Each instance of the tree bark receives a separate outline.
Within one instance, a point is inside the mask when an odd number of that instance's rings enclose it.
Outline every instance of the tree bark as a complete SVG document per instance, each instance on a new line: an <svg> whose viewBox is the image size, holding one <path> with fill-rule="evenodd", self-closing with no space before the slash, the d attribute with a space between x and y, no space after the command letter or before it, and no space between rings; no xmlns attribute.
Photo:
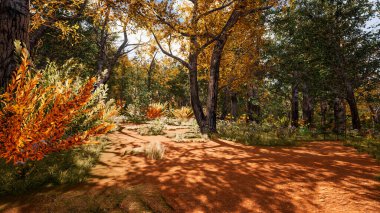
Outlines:
<svg viewBox="0 0 380 213"><path fill-rule="evenodd" d="M298 85L294 85L292 88L291 106L291 123L292 127L298 127L299 125L299 98L298 89Z"/></svg>
<svg viewBox="0 0 380 213"><path fill-rule="evenodd" d="M229 97L229 92L227 87L226 87L222 90L221 103L221 115L220 119L223 120L225 119L229 111L229 107L230 108L228 103L230 98Z"/></svg>
<svg viewBox="0 0 380 213"><path fill-rule="evenodd" d="M303 86L302 95L302 116L305 126L306 124L309 128L310 127L313 125L313 107L312 100L309 94L309 91L307 85L305 85Z"/></svg>
<svg viewBox="0 0 380 213"><path fill-rule="evenodd" d="M232 92L234 93L231 93L231 114L233 118L233 120L236 120L238 116L238 100L236 92Z"/></svg>
<svg viewBox="0 0 380 213"><path fill-rule="evenodd" d="M336 98L334 101L334 122L335 120L334 132L340 134L344 133L346 128L346 110L345 105L343 100L339 98Z"/></svg>
<svg viewBox="0 0 380 213"><path fill-rule="evenodd" d="M156 55L158 53L155 52L149 67L148 72L147 85L148 91L151 91L152 87L151 89L152 80L152 76L154 69L155 65L155 61Z"/></svg>
<svg viewBox="0 0 380 213"><path fill-rule="evenodd" d="M218 92L219 73L220 69L220 65L222 57L223 50L225 45L227 41L227 36L223 35L216 43L213 49L212 55L211 57L209 87L208 87L207 110L207 116L209 132L213 133L217 132L216 125L217 104Z"/></svg>
<svg viewBox="0 0 380 213"><path fill-rule="evenodd" d="M195 57L190 56L190 63L191 69L189 69L190 92L190 96L192 108L198 125L202 134L207 133L208 129L206 124L206 120L199 97L199 88L197 74L197 58Z"/></svg>
<svg viewBox="0 0 380 213"><path fill-rule="evenodd" d="M29 0L0 0L0 87L6 87L11 78L13 72L17 69L18 63L15 54L14 40L18 40L25 44L25 46L29 51L29 24L30 20L29 9Z"/></svg>
<svg viewBox="0 0 380 213"><path fill-rule="evenodd" d="M325 101L323 101L320 103L321 117L321 126L324 132L326 131L326 126L327 122L326 117L327 117L328 105Z"/></svg>
<svg viewBox="0 0 380 213"><path fill-rule="evenodd" d="M247 109L248 121L251 122L256 121L254 122L258 123L261 121L259 120L260 114L260 110L261 112L260 106L259 104L255 104L254 101L258 99L258 92L256 87L252 86L249 88L248 89L248 94Z"/></svg>
<svg viewBox="0 0 380 213"><path fill-rule="evenodd" d="M369 109L371 113L374 124L379 124L380 122L380 112L379 108L372 107L374 106L370 104L368 104Z"/></svg>
<svg viewBox="0 0 380 213"><path fill-rule="evenodd" d="M355 96L351 85L346 84L346 91L347 89L346 99L350 109L352 122L352 128L355 129L360 130L361 128L361 124L358 110Z"/></svg>

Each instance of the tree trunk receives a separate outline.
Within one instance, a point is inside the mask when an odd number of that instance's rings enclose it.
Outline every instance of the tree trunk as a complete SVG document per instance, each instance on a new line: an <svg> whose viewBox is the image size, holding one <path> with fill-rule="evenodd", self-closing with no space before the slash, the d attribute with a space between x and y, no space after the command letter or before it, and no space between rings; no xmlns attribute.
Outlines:
<svg viewBox="0 0 380 213"><path fill-rule="evenodd" d="M361 124L358 110L355 96L351 85L346 85L347 93L346 99L350 109L352 122L352 128L355 129L360 130L361 128Z"/></svg>
<svg viewBox="0 0 380 213"><path fill-rule="evenodd" d="M213 49L212 55L211 57L209 87L208 87L207 110L207 116L209 132L211 133L215 133L217 132L216 125L217 104L218 92L218 88L219 76L220 66L223 50L227 40L227 36L222 36L216 43Z"/></svg>
<svg viewBox="0 0 380 213"><path fill-rule="evenodd" d="M321 117L321 126L324 132L325 132L327 128L327 124L326 126L327 122L326 117L327 117L328 105L325 101L323 101L320 103Z"/></svg>
<svg viewBox="0 0 380 213"><path fill-rule="evenodd" d="M231 92L231 113L233 120L236 120L238 116L238 100L237 95L234 91L232 94Z"/></svg>
<svg viewBox="0 0 380 213"><path fill-rule="evenodd" d="M14 40L18 40L25 44L26 48L29 49L29 24L30 20L29 9L29 0L0 0L0 87L6 87L11 78L13 72L17 69L18 63L15 54Z"/></svg>
<svg viewBox="0 0 380 213"><path fill-rule="evenodd" d="M291 123L292 127L298 127L299 125L299 108L298 85L294 85L292 88L291 106Z"/></svg>
<svg viewBox="0 0 380 213"><path fill-rule="evenodd" d="M155 62L156 54L158 53L154 53L154 55L150 64L148 71L147 85L148 91L151 91L152 87L151 89L152 79L153 71L155 66Z"/></svg>
<svg viewBox="0 0 380 213"><path fill-rule="evenodd" d="M205 117L199 97L199 87L197 75L198 75L197 64L197 56L192 54L191 54L189 58L190 66L189 72L190 92L190 98L193 111L198 125L202 134L208 133L208 128L206 122L206 117Z"/></svg>
<svg viewBox="0 0 380 213"><path fill-rule="evenodd" d="M374 107L370 104L368 104L368 106L370 110L374 124L379 124L380 122L380 111L379 109Z"/></svg>
<svg viewBox="0 0 380 213"><path fill-rule="evenodd" d="M229 111L229 103L228 105L229 99L229 92L227 87L222 90L221 103L221 115L220 119L223 120L225 119Z"/></svg>
<svg viewBox="0 0 380 213"><path fill-rule="evenodd" d="M311 97L310 97L308 89L306 85L304 85L302 93L302 117L305 125L309 127L311 127L313 124L313 106Z"/></svg>
<svg viewBox="0 0 380 213"><path fill-rule="evenodd" d="M346 111L344 102L342 99L336 98L334 101L334 116L335 124L334 129L335 133L341 134L345 132L346 126Z"/></svg>
<svg viewBox="0 0 380 213"><path fill-rule="evenodd" d="M249 88L248 89L248 94L247 109L248 121L251 122L256 121L254 122L258 123L261 121L259 120L260 114L260 110L261 112L260 105L255 103L258 98L258 92L256 87L252 86Z"/></svg>

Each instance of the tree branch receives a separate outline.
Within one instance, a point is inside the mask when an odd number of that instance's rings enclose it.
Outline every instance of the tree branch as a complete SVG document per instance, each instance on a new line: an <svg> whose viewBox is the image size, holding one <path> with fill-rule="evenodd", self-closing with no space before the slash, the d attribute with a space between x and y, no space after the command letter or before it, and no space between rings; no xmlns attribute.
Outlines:
<svg viewBox="0 0 380 213"><path fill-rule="evenodd" d="M166 55L180 62L181 64L189 69L191 68L188 62L187 62L179 57L174 55L175 54L172 54L164 49L158 40L158 39L152 29L151 32L152 33L155 40L161 51Z"/></svg>
<svg viewBox="0 0 380 213"><path fill-rule="evenodd" d="M223 5L217 8L212 9L204 13L199 15L196 19L197 21L202 18L213 13L223 9L231 5L232 5L233 1L234 2L236 1L234 0L231 1L226 4L223 4Z"/></svg>

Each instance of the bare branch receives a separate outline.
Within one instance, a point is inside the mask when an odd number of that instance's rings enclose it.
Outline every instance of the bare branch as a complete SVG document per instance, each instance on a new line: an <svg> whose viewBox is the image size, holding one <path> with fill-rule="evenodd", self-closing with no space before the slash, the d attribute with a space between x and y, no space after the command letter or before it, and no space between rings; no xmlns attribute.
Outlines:
<svg viewBox="0 0 380 213"><path fill-rule="evenodd" d="M255 8L250 10L244 11L243 12L236 9L232 12L229 18L224 26L220 32L213 38L208 41L198 49L198 53L202 51L214 42L218 40L224 35L231 29L233 28L233 27L240 18L253 13L260 11L266 10L271 8L273 6L264 6L266 7Z"/></svg>
<svg viewBox="0 0 380 213"><path fill-rule="evenodd" d="M200 19L213 13L221 10L231 5L236 1L234 0L233 0L229 2L225 4L224 4L221 6L217 8L215 8L204 13L199 15L196 19L198 21Z"/></svg>
<svg viewBox="0 0 380 213"><path fill-rule="evenodd" d="M151 32L152 33L155 40L161 51L166 55L178 61L184 66L189 69L191 68L188 62L187 62L179 57L174 55L175 54L172 54L164 49L153 31L152 29Z"/></svg>

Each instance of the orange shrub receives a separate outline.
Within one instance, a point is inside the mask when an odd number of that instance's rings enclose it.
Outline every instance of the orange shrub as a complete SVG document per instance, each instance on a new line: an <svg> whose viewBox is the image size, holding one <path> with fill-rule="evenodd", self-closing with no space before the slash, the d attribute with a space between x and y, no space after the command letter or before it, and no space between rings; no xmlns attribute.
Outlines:
<svg viewBox="0 0 380 213"><path fill-rule="evenodd" d="M155 119L161 117L163 113L164 112L160 109L149 107L148 106L147 113L147 118L150 119Z"/></svg>
<svg viewBox="0 0 380 213"><path fill-rule="evenodd" d="M50 153L68 149L74 146L82 144L92 136L105 133L113 128L113 124L103 123L98 124L83 132L80 132L70 136L65 134L69 125L78 114L83 112L83 107L91 100L95 78L89 79L79 91L75 92L70 88L70 81L66 82L66 87L52 86L44 87L40 85L41 76L40 72L33 76L29 68L30 63L26 49L22 50L22 63L12 79L4 94L0 95L0 100L2 104L0 106L0 157L6 159L7 162L22 163L27 161L40 160L46 155ZM104 114L104 111L100 111L99 115Z"/></svg>
<svg viewBox="0 0 380 213"><path fill-rule="evenodd" d="M150 119L155 119L160 117L163 116L164 111L166 106L165 104L156 103L154 104L149 105L149 106L147 110L147 118Z"/></svg>

